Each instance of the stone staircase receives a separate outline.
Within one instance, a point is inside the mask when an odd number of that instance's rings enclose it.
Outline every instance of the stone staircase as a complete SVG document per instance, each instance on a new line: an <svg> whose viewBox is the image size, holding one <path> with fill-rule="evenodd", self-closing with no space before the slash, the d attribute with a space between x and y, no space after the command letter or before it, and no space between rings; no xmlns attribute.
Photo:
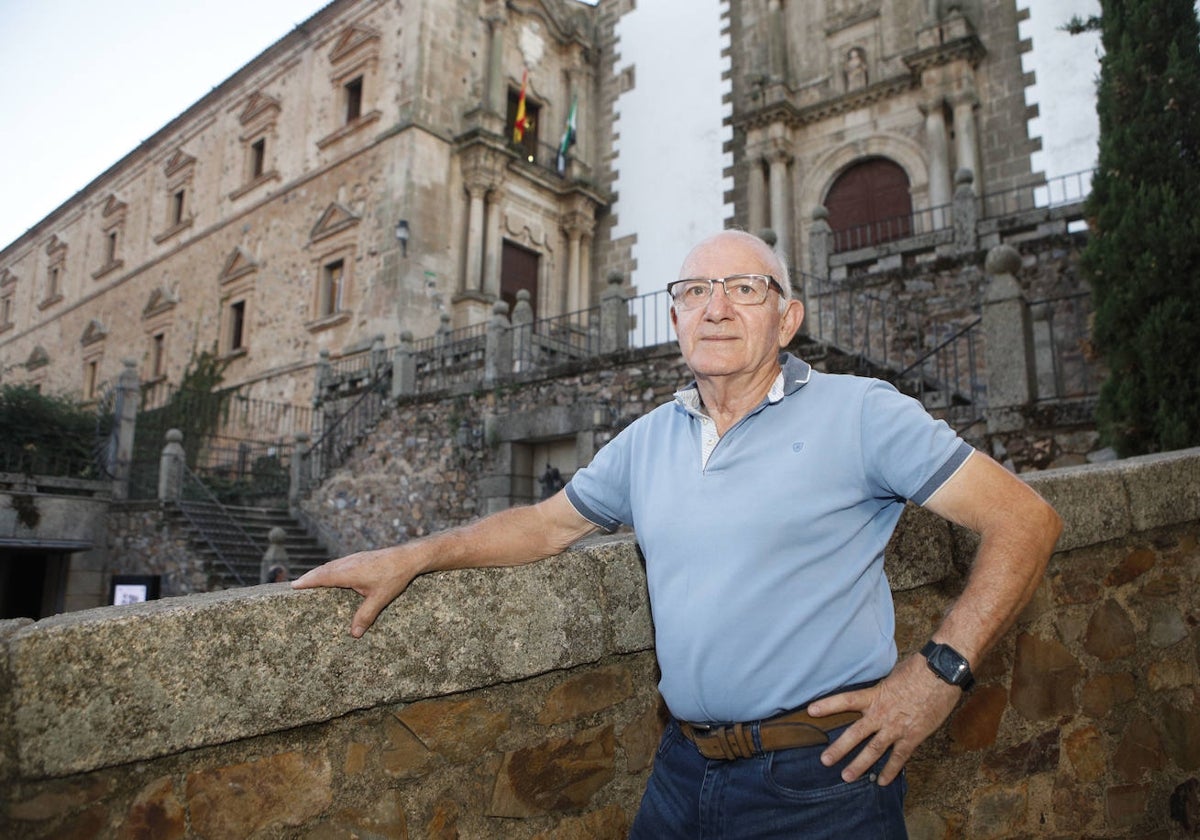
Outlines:
<svg viewBox="0 0 1200 840"><path fill-rule="evenodd" d="M287 565L291 579L329 560L329 553L323 545L283 509L220 505L209 502L185 501L172 506L169 513L172 527L186 534L190 548L204 559L209 570L210 588L214 590L259 584L263 555L270 546L269 535L274 528L280 528L284 533L283 545L287 553Z"/></svg>

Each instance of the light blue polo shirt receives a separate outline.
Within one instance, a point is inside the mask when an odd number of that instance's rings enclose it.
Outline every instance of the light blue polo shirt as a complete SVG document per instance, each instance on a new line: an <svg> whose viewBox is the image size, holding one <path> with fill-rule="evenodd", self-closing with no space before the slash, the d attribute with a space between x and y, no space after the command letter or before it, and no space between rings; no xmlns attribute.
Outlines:
<svg viewBox="0 0 1200 840"><path fill-rule="evenodd" d="M570 502L591 522L611 532L622 523L632 525L645 558L663 697L675 717L696 723L727 723L767 718L854 683L883 678L896 663L893 603L883 568L883 552L907 499L923 504L974 451L943 422L932 419L919 403L879 380L818 372L787 354L781 377L763 403L716 441L699 407L695 384L624 429L565 487Z"/></svg>

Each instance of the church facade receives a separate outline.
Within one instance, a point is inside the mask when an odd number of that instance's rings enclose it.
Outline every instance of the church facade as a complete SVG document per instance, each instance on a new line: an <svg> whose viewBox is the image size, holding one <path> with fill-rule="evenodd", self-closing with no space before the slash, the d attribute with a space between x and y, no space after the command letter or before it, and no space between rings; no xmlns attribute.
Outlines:
<svg viewBox="0 0 1200 840"><path fill-rule="evenodd" d="M594 6L570 0L336 0L285 36L0 252L0 380L93 400L132 358L144 384L177 383L201 351L225 362L224 381L259 399L305 405L313 398L313 368L323 351L333 362L378 343L481 327L499 300L511 305L526 291L536 319L559 317L596 305L609 272L633 273L630 242L614 235L618 161L639 154L613 130L621 93L636 84L637 56L622 53L618 26L636 0L602 0ZM1033 184L1026 108L1016 2L940 4L935 0L728 0L721 7L732 79L727 119L732 135L728 223L754 231L770 228L792 266L812 271L807 236L814 214L828 221L841 248L863 248L906 235L947 206L966 171L978 195Z"/></svg>

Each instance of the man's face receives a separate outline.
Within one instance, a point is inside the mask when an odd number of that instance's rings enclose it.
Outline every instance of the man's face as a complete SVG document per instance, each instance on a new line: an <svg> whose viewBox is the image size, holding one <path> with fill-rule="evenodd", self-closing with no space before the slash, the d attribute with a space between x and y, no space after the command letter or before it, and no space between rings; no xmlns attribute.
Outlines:
<svg viewBox="0 0 1200 840"><path fill-rule="evenodd" d="M706 305L684 310L673 308L671 315L685 361L697 379L777 370L779 351L791 341L803 318L803 305L791 299L781 313L779 293L772 289L762 305L738 305L731 302L720 284L714 284L712 294ZM697 245L684 261L679 277L711 279L746 273L759 273L780 277L779 267L766 245L749 236L726 233L717 235Z"/></svg>

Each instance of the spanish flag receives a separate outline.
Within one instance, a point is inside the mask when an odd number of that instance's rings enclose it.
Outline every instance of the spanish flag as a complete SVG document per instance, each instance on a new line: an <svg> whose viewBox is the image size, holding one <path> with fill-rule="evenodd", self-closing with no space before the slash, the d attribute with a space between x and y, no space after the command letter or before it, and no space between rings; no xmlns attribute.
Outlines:
<svg viewBox="0 0 1200 840"><path fill-rule="evenodd" d="M524 70L518 103L513 128L513 142L518 144L522 142L525 131L531 127L531 123L526 116L526 93L528 72Z"/></svg>

